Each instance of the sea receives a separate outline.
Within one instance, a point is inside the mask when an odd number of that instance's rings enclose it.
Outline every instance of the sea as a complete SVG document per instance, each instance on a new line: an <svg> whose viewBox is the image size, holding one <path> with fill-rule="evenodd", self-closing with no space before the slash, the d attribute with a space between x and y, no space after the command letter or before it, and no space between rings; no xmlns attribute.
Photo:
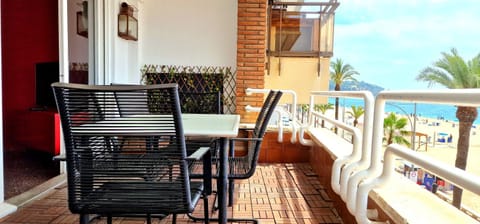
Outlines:
<svg viewBox="0 0 480 224"><path fill-rule="evenodd" d="M417 103L391 102L387 101L385 108L385 112L394 112L398 114L405 115L417 115L418 117L422 117L457 122L456 113L457 108L452 105ZM364 107L364 103L362 99L346 98L339 98L339 103L341 107L349 108L353 105L354 106L360 106ZM335 104L335 98L329 97L328 103ZM480 125L480 115L474 122L475 125Z"/></svg>

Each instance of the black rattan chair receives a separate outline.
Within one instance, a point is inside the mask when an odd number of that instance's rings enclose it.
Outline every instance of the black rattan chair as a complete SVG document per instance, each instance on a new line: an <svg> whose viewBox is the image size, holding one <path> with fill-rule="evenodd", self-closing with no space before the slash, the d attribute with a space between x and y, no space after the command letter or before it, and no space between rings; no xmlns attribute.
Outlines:
<svg viewBox="0 0 480 224"><path fill-rule="evenodd" d="M228 175L229 183L228 193L229 197L229 206L233 205L234 187L234 180L239 179L249 179L255 172L257 165L262 142L270 119L283 93L280 91L272 91L268 94L258 115L254 128L247 131L251 131L249 138L231 138L229 144L229 156L228 160L229 164L229 171ZM248 144L246 156L234 156L235 146L236 142L243 142ZM245 219L229 218L228 222L251 222L258 223L257 219ZM190 218L196 221L205 219L189 215ZM212 177L214 178L218 178L218 173Z"/></svg>
<svg viewBox="0 0 480 224"><path fill-rule="evenodd" d="M255 126L251 133L251 137L245 138L231 138L229 143L230 155L234 155L235 150L234 149L236 142L244 142L248 143L247 152L245 156L229 156L229 172L228 176L229 182L229 205L231 206L233 202L234 188L234 179L248 179L254 174L257 165L262 142L270 119L283 93L280 91L275 91L271 90L268 95L262 106L261 110L256 120Z"/></svg>
<svg viewBox="0 0 480 224"><path fill-rule="evenodd" d="M221 97L221 92L179 92L180 106L182 113L213 114L222 114ZM134 95L134 100L130 99L132 94L126 95L122 93L115 93L116 100L120 116L128 116L132 111L135 113L149 113L148 106L148 96L146 92L139 92ZM187 150L187 154L190 154L194 152L200 147L211 147L212 161L216 161L219 147L218 138L191 137L187 137L185 138ZM189 166L190 172L190 176L194 178L199 178L203 177L203 172L201 168L203 165L203 161L193 161ZM123 139L119 142L121 147L126 139L122 138ZM133 84L110 84L113 85L119 85L124 86ZM157 139L157 141L169 141L169 139ZM159 146L155 144L153 145L148 145L147 148ZM147 142L154 142L153 140Z"/></svg>
<svg viewBox="0 0 480 224"><path fill-rule="evenodd" d="M53 83L53 87L61 120L65 140L68 186L68 200L70 212L80 214L80 223L89 223L89 214L106 216L108 223L112 223L112 217L121 216L138 216L147 217L147 222L151 223L151 217L162 217L173 213L173 224L177 214L192 213L199 199L203 197L204 207L205 223L208 223L208 200L203 190L211 175L207 172L204 180L190 180L188 166L191 160L211 161L209 148L201 148L187 158L177 84L142 86L92 86L76 84ZM123 101L130 109L127 114L120 116L116 99L120 92ZM134 109L140 95L146 94L149 108L141 107ZM112 139L124 139L121 148ZM168 144L158 142L158 138L169 138ZM155 148L147 148L149 144L159 146Z"/></svg>

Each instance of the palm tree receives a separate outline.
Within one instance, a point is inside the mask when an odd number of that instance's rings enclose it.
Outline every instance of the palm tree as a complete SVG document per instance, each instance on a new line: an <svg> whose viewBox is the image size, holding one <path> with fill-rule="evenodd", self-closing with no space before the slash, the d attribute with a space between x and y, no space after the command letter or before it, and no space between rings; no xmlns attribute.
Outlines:
<svg viewBox="0 0 480 224"><path fill-rule="evenodd" d="M407 146L410 146L410 142L403 136L408 136L409 132L405 130L407 123L408 122L406 118L403 118L397 117L395 113L391 113L385 118L384 119L384 128L385 136L384 140L386 141L387 145L392 144L392 143L403 144Z"/></svg>
<svg viewBox="0 0 480 224"><path fill-rule="evenodd" d="M300 105L301 113L301 122L304 123L304 120L306 116L305 117L306 112L307 114L309 109L309 104L302 104Z"/></svg>
<svg viewBox="0 0 480 224"><path fill-rule="evenodd" d="M358 123L358 120L364 113L365 112L363 107L361 106L356 106L352 105L351 107L351 111L346 112L354 118L353 126L356 127Z"/></svg>
<svg viewBox="0 0 480 224"><path fill-rule="evenodd" d="M442 58L432 64L432 67L428 67L421 71L415 80L428 82L429 86L435 84L439 84L450 89L465 88L480 88L480 54L476 55L472 60L465 62L463 58L459 56L457 51L454 47L450 53L442 52ZM458 106L456 112L456 116L459 121L459 136L457 146L457 153L455 163L455 167L465 170L467 163L469 147L470 132L472 125L478 114L477 108L473 107ZM452 204L458 208L461 207L462 189L454 187L453 198Z"/></svg>
<svg viewBox="0 0 480 224"><path fill-rule="evenodd" d="M314 106L314 110L317 111L319 111L323 114L321 115L325 115L325 114L327 110L333 109L333 104L329 103L325 104L317 104ZM321 127L324 128L324 121L322 118Z"/></svg>
<svg viewBox="0 0 480 224"><path fill-rule="evenodd" d="M331 65L330 77L333 81L335 83L335 87L334 90L336 91L340 91L341 89L341 84L345 81L352 81L356 82L357 80L352 76L360 74L349 64L344 64L343 60L337 57L336 61L332 61L330 67ZM337 96L335 99L335 119L338 120L339 106L339 99ZM335 129L335 133L336 131L338 129Z"/></svg>

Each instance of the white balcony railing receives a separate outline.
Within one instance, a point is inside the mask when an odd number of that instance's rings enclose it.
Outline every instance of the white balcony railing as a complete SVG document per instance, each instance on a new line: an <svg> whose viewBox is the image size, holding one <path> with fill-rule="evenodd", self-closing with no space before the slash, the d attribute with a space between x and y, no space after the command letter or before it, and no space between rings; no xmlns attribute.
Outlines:
<svg viewBox="0 0 480 224"><path fill-rule="evenodd" d="M367 210L368 196L371 190L388 182L394 172L394 158L399 157L405 159L446 180L459 187L480 195L480 181L479 177L454 167L433 160L407 148L396 145L389 145L383 155L383 125L386 101L396 101L422 103L432 103L476 107L480 106L480 89L457 89L455 90L418 91L382 91L375 99L370 92L364 91L316 91L311 93L308 120L307 124L301 126L299 132L299 142L305 145L313 145L311 140L304 139L304 132L317 129L314 125L314 117L324 120L352 134L353 138L353 146L351 154L336 159L332 167L331 185L333 190L344 200L350 213L354 215L358 223L377 223L368 218L377 212ZM364 114L363 133L358 129L337 120L328 117L314 111L315 97L329 97L360 98L364 101L365 114ZM289 118L296 125L296 96L294 92L281 90L293 96L292 109ZM246 89L247 93L267 93L269 89ZM296 128L293 124L292 143L294 143L296 135ZM279 132L283 129L279 126Z"/></svg>
<svg viewBox="0 0 480 224"><path fill-rule="evenodd" d="M297 96L295 92L291 90L280 90L286 95L291 95L291 111L288 111L288 120L292 122L290 124L291 128L291 132L292 132L290 141L292 144L296 143L297 139L298 124L296 121L296 114ZM283 142L283 122L282 117L284 111L276 107L275 111L278 117L277 124L278 135L277 142ZM264 94L268 93L271 89L259 89L247 88L245 91L247 95L255 93L260 93ZM247 105L245 108L247 112L251 111L252 112L256 112L260 111L260 108Z"/></svg>
<svg viewBox="0 0 480 224"><path fill-rule="evenodd" d="M452 89L448 90L424 91L383 91L378 94L375 101L375 106L373 128L371 163L369 168L365 172L368 177L358 185L358 192L356 196L356 205L355 214L356 220L360 223L373 223L368 219L367 215L368 193L374 188L384 183L383 178L386 178L387 174L380 177L382 170L382 164L384 172L392 172L391 167L386 167L381 161L383 151L382 147L384 111L386 100L395 101L425 103L432 103L462 106L469 106L476 107L480 106L480 89ZM475 193L480 191L480 185L467 185L461 181L472 176L464 172L445 173L446 170L457 170L452 165L447 168L442 165L433 163L431 167L427 167L436 175L446 177L454 184L461 187L468 187L468 189ZM412 152L407 159L411 159L424 164L430 164L429 159L420 157L420 154ZM407 154L402 153L398 150L392 150L399 155L407 157ZM358 175L363 175L358 173L351 178L354 179ZM348 187L351 187L350 182ZM390 169L387 171L384 169Z"/></svg>
<svg viewBox="0 0 480 224"><path fill-rule="evenodd" d="M349 179L354 174L367 168L370 161L370 150L371 146L373 119L373 106L374 98L370 91L316 91L311 93L309 111L309 122L308 126L303 126L300 130L300 142L306 145L311 145L311 141L303 139L303 134L306 128L313 128L314 116L327 121L342 129L352 133L353 137L353 149L350 155L336 159L332 167L332 175L331 182L332 188L347 204L354 205L355 203L356 187L348 188ZM315 98L324 96L335 97L360 98L364 100L364 119L363 134L356 128L339 121L334 120L314 111L314 106ZM353 214L354 211L349 211ZM355 206L349 206L353 208Z"/></svg>

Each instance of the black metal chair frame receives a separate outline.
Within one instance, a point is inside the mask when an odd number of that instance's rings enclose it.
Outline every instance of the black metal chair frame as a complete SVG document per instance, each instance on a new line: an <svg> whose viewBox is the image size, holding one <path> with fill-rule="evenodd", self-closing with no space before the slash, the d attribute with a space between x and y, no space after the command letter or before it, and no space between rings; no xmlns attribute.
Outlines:
<svg viewBox="0 0 480 224"><path fill-rule="evenodd" d="M219 114L223 113L222 104L221 91L215 92L179 92L180 105L182 113L214 114ZM128 116L132 110L148 113L148 96L146 92L139 92L137 101L132 109L132 105L124 105L124 96L120 93L114 93L116 98L118 110L120 116ZM210 147L211 149L212 160L215 162L218 156L219 145L218 138L196 138L186 137L185 142L186 140L187 153L190 154L201 147ZM203 169L199 169L203 165L203 161L194 161L189 165L190 177L195 178L203 178L203 171L200 173L196 172ZM119 143L120 147L121 148L125 139L124 137ZM124 86L133 84L110 84L113 85L117 85ZM159 145L149 145L148 148L153 148ZM164 141L170 141L170 139L162 139ZM161 139L156 139L160 141Z"/></svg>
<svg viewBox="0 0 480 224"><path fill-rule="evenodd" d="M253 136L246 138L231 138L229 144L230 153L229 162L229 177L228 175L229 183L229 206L233 205L234 179L249 179L255 172L264 136L270 119L283 93L280 91L275 91L271 90L267 96L257 118L256 122L251 134ZM234 148L236 142L245 142L249 143L247 155L239 157L234 156Z"/></svg>
<svg viewBox="0 0 480 224"><path fill-rule="evenodd" d="M60 115L65 142L68 186L68 200L70 212L80 214L80 223L89 223L89 214L107 216L107 222L112 223L112 217L121 216L142 216L147 218L147 223L151 223L151 217L163 217L171 213L175 224L177 214L188 214L192 212L200 198L203 198L205 223L209 223L208 212L208 201L205 184L210 183L211 169L205 169L203 181L191 180L189 176L188 165L193 160L203 160L206 168L211 163L210 148L204 147L187 157L177 85L173 84L142 86L93 86L78 84L54 83L52 85ZM155 97L158 108L149 108L151 116L144 111L134 109L138 92L147 92L149 97ZM125 101L133 104L129 114L134 121L119 117L115 93L125 94ZM153 141L148 144L159 144L154 138L145 138L152 135L159 138L170 137L168 144L160 144L156 150L148 149L146 141ZM120 148L111 140L120 136L129 138ZM148 129L153 121L155 130L146 134L145 129Z"/></svg>
<svg viewBox="0 0 480 224"><path fill-rule="evenodd" d="M231 138L229 142L229 156L228 160L229 166L229 171L228 175L229 183L228 193L229 197L229 206L233 205L234 187L234 180L239 179L248 179L255 173L262 143L269 121L283 93L280 91L271 90L267 96L256 120L255 126L252 130L251 137L245 138ZM237 157L234 156L234 148L236 142L245 142L249 143L247 148L248 152L245 156ZM258 220L254 219L247 219L229 218L228 222L249 222L258 223ZM204 218L195 217L191 215L188 216L195 221L204 220ZM218 178L218 173L212 177L214 178ZM217 219L209 219L214 221Z"/></svg>

